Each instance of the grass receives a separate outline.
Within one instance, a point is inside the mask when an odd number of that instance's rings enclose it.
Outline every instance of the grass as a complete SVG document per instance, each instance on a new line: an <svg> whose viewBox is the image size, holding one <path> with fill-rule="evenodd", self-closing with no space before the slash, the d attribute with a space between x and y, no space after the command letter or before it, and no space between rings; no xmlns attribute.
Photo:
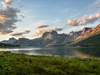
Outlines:
<svg viewBox="0 0 100 75"><path fill-rule="evenodd" d="M100 59L98 58L99 59L93 58L89 59L89 58L84 59L74 58L67 58L57 57L41 56L30 56L22 54L13 54L9 52L0 52L0 75L100 75Z"/></svg>

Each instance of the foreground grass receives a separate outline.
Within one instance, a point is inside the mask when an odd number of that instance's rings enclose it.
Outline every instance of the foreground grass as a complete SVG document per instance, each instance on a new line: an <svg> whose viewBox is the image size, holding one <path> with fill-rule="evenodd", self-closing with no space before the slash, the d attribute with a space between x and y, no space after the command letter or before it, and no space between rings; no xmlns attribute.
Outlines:
<svg viewBox="0 0 100 75"><path fill-rule="evenodd" d="M70 59L58 57L54 57L38 56L32 56L17 54L13 54L9 52L0 52L0 75L100 75L100 59L86 59L70 58Z"/></svg>

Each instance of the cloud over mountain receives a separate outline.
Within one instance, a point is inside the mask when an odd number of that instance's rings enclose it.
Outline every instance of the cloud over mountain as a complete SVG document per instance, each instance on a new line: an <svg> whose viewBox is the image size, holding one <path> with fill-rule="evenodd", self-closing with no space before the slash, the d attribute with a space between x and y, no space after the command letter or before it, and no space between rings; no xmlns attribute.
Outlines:
<svg viewBox="0 0 100 75"><path fill-rule="evenodd" d="M62 28L56 28L50 27L47 25L41 25L40 27L39 25L34 33L34 36L39 36L40 37L41 36L46 32L58 31L62 31L64 29Z"/></svg>

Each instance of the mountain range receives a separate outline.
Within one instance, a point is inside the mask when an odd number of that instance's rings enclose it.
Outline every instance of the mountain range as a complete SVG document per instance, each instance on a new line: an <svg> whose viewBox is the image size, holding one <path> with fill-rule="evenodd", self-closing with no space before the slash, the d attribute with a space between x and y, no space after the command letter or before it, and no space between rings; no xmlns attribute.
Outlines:
<svg viewBox="0 0 100 75"><path fill-rule="evenodd" d="M14 38L9 38L9 40L4 40L0 42L0 46L17 47L15 46L24 47L30 47L28 46L35 47L44 47L57 46L69 44L82 45L84 45L82 43L84 42L85 44L85 41L90 39L93 38L94 40L95 41L96 38L100 39L100 24L95 27L97 28L92 28L86 27L79 31L73 32L75 31L70 32L69 34L61 33L62 34L56 33L58 32L54 30L50 32L46 32L41 36L43 37L33 39L23 38L16 39ZM91 42L88 44L93 44L94 42Z"/></svg>

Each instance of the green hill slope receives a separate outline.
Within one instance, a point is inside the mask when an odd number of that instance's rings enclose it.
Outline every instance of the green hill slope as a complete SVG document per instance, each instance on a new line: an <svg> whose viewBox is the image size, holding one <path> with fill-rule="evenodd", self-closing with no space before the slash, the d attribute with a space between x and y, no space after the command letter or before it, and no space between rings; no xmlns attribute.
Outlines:
<svg viewBox="0 0 100 75"><path fill-rule="evenodd" d="M73 43L74 44L82 46L93 47L99 47L100 45L100 24L95 27L97 28L95 28L90 31L88 31L78 37Z"/></svg>
<svg viewBox="0 0 100 75"><path fill-rule="evenodd" d="M84 39L81 40L75 43L77 45L89 47L100 47L100 34L96 34L98 35L94 35L88 38Z"/></svg>

